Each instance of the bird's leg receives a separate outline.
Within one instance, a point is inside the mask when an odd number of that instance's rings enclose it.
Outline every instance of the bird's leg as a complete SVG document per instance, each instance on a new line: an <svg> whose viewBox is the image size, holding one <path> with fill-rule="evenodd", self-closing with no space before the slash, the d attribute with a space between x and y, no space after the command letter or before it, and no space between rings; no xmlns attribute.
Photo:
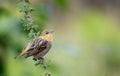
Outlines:
<svg viewBox="0 0 120 76"><path fill-rule="evenodd" d="M38 65L41 64L41 65L45 70L46 71L45 76L51 76L51 73L48 71L47 66L45 62L44 58L40 57L42 58L38 58L39 62L36 64L34 65Z"/></svg>
<svg viewBox="0 0 120 76"><path fill-rule="evenodd" d="M44 58L39 59L41 60L41 65L42 65L44 69L48 69L47 68Z"/></svg>
<svg viewBox="0 0 120 76"><path fill-rule="evenodd" d="M40 57L42 58L38 58L38 59L42 65L44 62L44 58Z"/></svg>
<svg viewBox="0 0 120 76"><path fill-rule="evenodd" d="M44 58L40 57L42 58L38 58L38 59L40 63L43 67L45 69L48 67L46 66Z"/></svg>
<svg viewBox="0 0 120 76"><path fill-rule="evenodd" d="M44 65L44 58L38 58L39 61L34 65L40 65L38 64ZM37 60L36 57L35 60Z"/></svg>

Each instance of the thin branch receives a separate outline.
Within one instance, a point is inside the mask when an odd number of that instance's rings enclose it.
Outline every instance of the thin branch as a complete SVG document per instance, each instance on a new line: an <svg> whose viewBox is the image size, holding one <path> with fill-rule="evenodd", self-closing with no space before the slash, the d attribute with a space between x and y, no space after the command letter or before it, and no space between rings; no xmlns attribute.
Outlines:
<svg viewBox="0 0 120 76"><path fill-rule="evenodd" d="M28 36L34 38L39 35L40 32L38 31L36 27L40 27L38 25L34 24L30 14L32 14L30 13L34 10L30 7L29 6L30 3L29 0L20 0L21 5L20 6L21 12L25 13L24 14L24 17L23 21L25 29L26 30L30 31L28 35L30 35Z"/></svg>
<svg viewBox="0 0 120 76"><path fill-rule="evenodd" d="M48 71L46 63L44 59L43 58L39 59L39 62L34 65L38 65L41 64L41 65L45 71L45 76L52 76L50 72Z"/></svg>
<svg viewBox="0 0 120 76"><path fill-rule="evenodd" d="M36 29L32 26L34 26L33 21L30 15L30 10L31 10L29 6L27 5L30 4L29 0L20 0L22 4L23 7L21 9L24 14L25 19L24 20L26 24L25 23L26 28L31 32L28 34L32 34L32 36L36 35L38 32L33 31ZM51 76L51 75L48 70L47 67L47 66L43 58L39 59L39 62L34 65L38 65L41 64L41 65L45 71L45 76Z"/></svg>
<svg viewBox="0 0 120 76"><path fill-rule="evenodd" d="M26 9L24 12L25 19L29 22L33 21L32 20L31 18L29 9ZM21 1L25 8L27 8L26 4L26 0L21 0ZM30 28L32 28L31 26Z"/></svg>

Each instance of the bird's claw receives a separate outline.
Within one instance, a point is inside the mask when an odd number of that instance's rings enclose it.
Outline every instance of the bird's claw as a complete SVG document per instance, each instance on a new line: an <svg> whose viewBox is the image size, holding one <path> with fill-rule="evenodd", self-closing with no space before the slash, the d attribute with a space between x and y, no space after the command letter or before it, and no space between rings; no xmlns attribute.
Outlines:
<svg viewBox="0 0 120 76"><path fill-rule="evenodd" d="M34 65L44 64L44 58L38 58L39 61ZM34 57L33 59L37 61L36 57L35 59Z"/></svg>

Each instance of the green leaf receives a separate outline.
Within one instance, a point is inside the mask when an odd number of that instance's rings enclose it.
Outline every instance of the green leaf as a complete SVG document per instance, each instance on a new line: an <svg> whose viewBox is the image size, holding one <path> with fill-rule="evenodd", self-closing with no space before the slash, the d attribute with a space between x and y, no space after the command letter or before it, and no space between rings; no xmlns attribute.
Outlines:
<svg viewBox="0 0 120 76"><path fill-rule="evenodd" d="M30 1L29 0L25 0L25 2L30 4Z"/></svg>

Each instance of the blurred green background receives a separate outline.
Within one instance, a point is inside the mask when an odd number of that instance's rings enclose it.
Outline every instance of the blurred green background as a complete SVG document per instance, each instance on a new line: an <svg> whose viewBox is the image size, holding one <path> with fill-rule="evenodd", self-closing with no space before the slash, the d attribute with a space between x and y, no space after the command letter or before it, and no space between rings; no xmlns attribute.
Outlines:
<svg viewBox="0 0 120 76"><path fill-rule="evenodd" d="M54 36L53 46L51 50L44 58L48 61L47 65L50 72L55 76L120 76L120 20L120 1L118 0L30 0L31 4L31 7L33 7L35 11L31 13L32 19L33 17L34 22L40 26L40 31L44 29L45 28L51 28L55 31ZM26 33L20 20L22 17L23 19L23 14L19 12L18 4L18 0L0 0L0 76L44 76L44 72L46 72L39 66L34 66L35 62L30 58L26 59L22 57L16 60L14 60L14 56L21 52L21 51L25 46L31 39L28 37L28 33Z"/></svg>

